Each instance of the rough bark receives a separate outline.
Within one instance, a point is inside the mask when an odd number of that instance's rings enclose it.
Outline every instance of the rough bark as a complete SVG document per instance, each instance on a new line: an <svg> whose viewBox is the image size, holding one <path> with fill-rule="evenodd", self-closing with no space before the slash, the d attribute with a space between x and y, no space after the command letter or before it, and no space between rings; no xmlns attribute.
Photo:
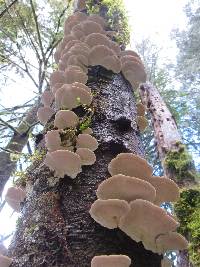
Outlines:
<svg viewBox="0 0 200 267"><path fill-rule="evenodd" d="M175 181L180 187L185 188L190 187L196 185L195 176L196 172L193 161L182 142L176 123L172 115L159 93L157 89L152 85L147 83L140 86L140 93L141 99L144 105L148 108L148 112L150 113L154 131L154 135L159 155L160 160L161 160L165 176ZM184 169L174 169L172 165L166 163L170 156L176 155L177 161L182 160L181 157L182 153L187 153L184 155L188 156L188 160L187 164ZM189 259L188 250L178 252L177 265L179 267L191 267L193 266ZM188 232L185 237L188 238Z"/></svg>
<svg viewBox="0 0 200 267"><path fill-rule="evenodd" d="M17 162L12 160L9 151L12 151L17 153L21 153L28 140L30 131L29 130L30 126L37 122L37 111L40 104L40 99L38 99L33 106L28 112L25 118L19 125L16 129L17 131L13 135L9 142L5 147L5 151L0 152L0 197L2 193L5 185L8 180L14 171L16 170Z"/></svg>
<svg viewBox="0 0 200 267"><path fill-rule="evenodd" d="M169 152L180 152L183 145L182 140L180 135L175 121L171 113L160 95L158 91L153 85L149 84L143 84L140 88L140 93L143 104L147 107L149 112L150 112L153 126L156 143L160 159L162 163L165 175L169 178L175 181L180 187L184 187L188 185L192 185L196 184L194 176L185 175L188 173L186 172L181 172L182 177L177 177L175 171L167 165L165 161L168 154L169 156ZM195 172L194 164L192 158L191 161L188 165L188 172Z"/></svg>
<svg viewBox="0 0 200 267"><path fill-rule="evenodd" d="M129 256L132 260L132 266L137 267L160 267L160 256L144 249L141 243L136 243L118 229L109 230L96 223L90 216L88 212L92 203L96 198L95 191L99 183L109 176L107 168L110 161L120 152L132 152L141 156L144 156L139 132L136 123L136 110L134 96L131 87L120 74L110 76L103 68L95 67L89 75L90 79L88 83L94 95L94 105L95 111L91 126L94 132L94 136L98 139L99 147L95 152L97 159L95 165L83 167L83 171L73 180L68 177L66 177L54 185L50 185L48 181L53 177L53 173L40 161L34 163L27 173L27 179L32 188L24 204L22 213L15 236L9 250L9 256L14 259L13 263L11 267L23 267L50 266L89 267L93 256L105 254L124 254ZM43 142L42 140L39 145L42 146ZM93 77L91 80L91 73Z"/></svg>

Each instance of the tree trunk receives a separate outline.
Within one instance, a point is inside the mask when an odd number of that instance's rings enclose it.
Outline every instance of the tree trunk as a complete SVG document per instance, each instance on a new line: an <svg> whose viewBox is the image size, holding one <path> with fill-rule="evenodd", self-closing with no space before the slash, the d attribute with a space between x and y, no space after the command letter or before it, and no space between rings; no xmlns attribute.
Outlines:
<svg viewBox="0 0 200 267"><path fill-rule="evenodd" d="M171 113L162 99L158 91L155 87L150 84L143 84L140 88L140 93L142 102L148 109L151 115L155 138L160 159L162 163L165 175L169 178L175 181L180 187L184 187L188 185L192 185L196 184L195 177L196 172L195 170L194 163L191 157L187 152L185 147L182 142L176 123Z"/></svg>
<svg viewBox="0 0 200 267"><path fill-rule="evenodd" d="M15 236L9 250L9 256L13 258L13 262L12 267L23 267L50 266L86 267L90 266L91 260L95 255L112 254L123 254L129 256L132 260L131 266L138 267L160 267L161 256L145 250L141 243L136 243L125 234L118 229L110 230L99 225L90 217L89 212L90 207L96 198L95 191L99 183L109 176L107 168L110 161L120 152L131 152L144 157L141 141L136 122L136 109L134 97L131 86L124 80L121 74L111 74L101 67L96 66L90 70L89 77L94 77L88 81L88 85L92 90L94 97L94 104L95 112L92 121L92 128L95 136L99 143L99 147L95 152L97 159L95 165L83 167L83 171L73 180L66 176L54 185L50 181L53 177L53 173L40 161L35 162L29 169L27 176L28 183L31 184L31 188L23 207L23 211L17 229ZM41 141L40 146L45 142Z"/></svg>
<svg viewBox="0 0 200 267"><path fill-rule="evenodd" d="M140 93L141 99L143 103L148 109L151 115L155 138L160 160L161 160L165 176L173 180L182 188L189 188L197 184L196 179L196 172L194 164L192 158L188 153L186 148L182 142L176 123L171 113L164 102L157 89L152 85L147 83L140 86ZM182 267L193 267L192 263L189 262L188 250L178 252L177 266ZM188 238L189 233L185 231L184 235ZM181 223L181 219L178 217Z"/></svg>
<svg viewBox="0 0 200 267"><path fill-rule="evenodd" d="M28 128L32 125L37 122L37 111L40 105L40 99L38 99L33 106L28 112L25 118L16 129L18 133L14 133L8 144L5 147L5 151L0 152L0 197L2 193L5 185L8 180L14 171L16 170L17 162L12 160L9 151L12 151L17 153L21 153L27 142L29 138L30 129Z"/></svg>

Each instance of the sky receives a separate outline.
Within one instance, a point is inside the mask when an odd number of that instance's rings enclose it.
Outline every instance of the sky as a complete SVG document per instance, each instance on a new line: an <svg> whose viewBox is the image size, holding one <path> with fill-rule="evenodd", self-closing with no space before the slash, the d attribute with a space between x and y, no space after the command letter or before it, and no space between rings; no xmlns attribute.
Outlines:
<svg viewBox="0 0 200 267"><path fill-rule="evenodd" d="M128 14L132 32L131 33L131 42L130 47L134 48L135 39L138 42L142 40L142 38L149 37L157 43L163 48L163 53L166 53L168 57L172 60L174 60L176 52L175 44L170 38L170 32L174 27L184 28L186 23L185 18L183 11L183 8L186 3L186 0L150 0L152 1L144 0L124 0L125 4ZM10 106L20 104L23 98L24 102L30 98L29 93L32 89L32 85L28 83L24 78L19 83L17 80L18 88L17 88L14 82L13 86L9 86L5 93L0 92L0 96L3 100L4 105L10 104ZM13 210L8 207L0 214L0 234L8 234L13 231L17 214L11 215ZM9 241L5 243L8 245Z"/></svg>

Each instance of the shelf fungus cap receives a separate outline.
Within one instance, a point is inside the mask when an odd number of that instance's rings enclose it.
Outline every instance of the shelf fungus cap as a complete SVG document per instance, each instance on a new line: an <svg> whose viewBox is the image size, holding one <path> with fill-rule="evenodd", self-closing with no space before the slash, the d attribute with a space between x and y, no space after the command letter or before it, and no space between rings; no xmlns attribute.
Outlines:
<svg viewBox="0 0 200 267"><path fill-rule="evenodd" d="M113 159L111 161L108 166L108 170L111 175L122 174L133 177L136 177L145 180L149 181L148 180L152 175L153 170L151 166L148 164L146 160L132 153L120 153Z"/></svg>
<svg viewBox="0 0 200 267"><path fill-rule="evenodd" d="M85 38L84 42L90 47L93 47L99 45L103 45L108 47L110 46L110 42L109 38L105 35L100 33L93 33L89 35Z"/></svg>
<svg viewBox="0 0 200 267"><path fill-rule="evenodd" d="M71 85L63 85L60 89L56 91L55 98L55 100L57 108L66 108L71 110L72 109L77 107L81 105L90 105L92 101L92 96L89 91L90 90L86 90L82 87L75 83Z"/></svg>
<svg viewBox="0 0 200 267"><path fill-rule="evenodd" d="M98 198L101 199L120 199L125 200L129 202L138 199L144 199L152 202L155 200L156 192L156 191L153 186L149 183L140 179L134 177L126 176L121 174L117 174L105 180L99 185L96 193Z"/></svg>
<svg viewBox="0 0 200 267"><path fill-rule="evenodd" d="M54 99L54 97L51 91L46 91L48 90L44 91L41 97L41 103L45 106L50 107L50 106L52 103Z"/></svg>
<svg viewBox="0 0 200 267"><path fill-rule="evenodd" d="M176 232L170 232L159 236L156 240L157 249L159 253L163 253L163 255L166 251L183 250L187 249L188 245L188 243L186 239L180 234Z"/></svg>
<svg viewBox="0 0 200 267"><path fill-rule="evenodd" d="M128 55L136 57L140 59L140 57L135 51L129 50L124 50L126 51L121 51L120 56L121 57Z"/></svg>
<svg viewBox="0 0 200 267"><path fill-rule="evenodd" d="M92 205L89 212L91 216L96 222L105 227L111 229L117 228L121 217L123 217L130 209L128 202L124 200L114 199L105 200L101 200L97 199Z"/></svg>
<svg viewBox="0 0 200 267"><path fill-rule="evenodd" d="M13 260L10 258L6 256L4 256L0 254L0 266L3 267L9 267L12 263Z"/></svg>
<svg viewBox="0 0 200 267"><path fill-rule="evenodd" d="M172 267L172 262L166 257L164 257L161 261L161 267Z"/></svg>
<svg viewBox="0 0 200 267"><path fill-rule="evenodd" d="M93 165L95 163L96 159L95 153L89 149L87 148L78 148L76 152L80 157L81 159L81 164L84 165Z"/></svg>
<svg viewBox="0 0 200 267"><path fill-rule="evenodd" d="M64 83L62 84L66 83L66 75L64 71L56 70L58 71L54 71L50 76L50 86L53 87L54 87L55 84L60 83Z"/></svg>
<svg viewBox="0 0 200 267"><path fill-rule="evenodd" d="M93 130L89 127L87 128L83 130L82 129L82 134L91 134L89 135L93 134Z"/></svg>
<svg viewBox="0 0 200 267"><path fill-rule="evenodd" d="M155 240L156 237L161 234L166 233L170 231L175 231L179 224L161 208L155 205L148 201L140 199L130 202L130 211L120 220L119 227L124 232L133 239L137 241L148 240Z"/></svg>
<svg viewBox="0 0 200 267"><path fill-rule="evenodd" d="M77 71L70 69L66 68L68 69L65 69L66 78L66 82L64 83L69 84L71 84L75 82L79 82L85 84L87 82L88 76L82 71Z"/></svg>
<svg viewBox="0 0 200 267"><path fill-rule="evenodd" d="M91 50L89 56L89 65L95 66L96 65L101 65L102 62L106 57L115 55L113 51L111 49L104 45L96 45L98 46L94 46Z"/></svg>
<svg viewBox="0 0 200 267"><path fill-rule="evenodd" d="M124 255L100 255L102 256L97 256L93 257L92 261L91 262L91 267L129 267L131 264L131 260L128 256Z"/></svg>
<svg viewBox="0 0 200 267"><path fill-rule="evenodd" d="M122 72L127 80L138 82L145 82L146 80L146 73L143 66L140 64L136 62L129 61L122 64Z"/></svg>
<svg viewBox="0 0 200 267"><path fill-rule="evenodd" d="M84 35L88 35L92 33L100 33L104 32L103 29L100 24L90 20L91 21L87 20L85 21L82 23L81 22L81 27L83 31L86 34Z"/></svg>
<svg viewBox="0 0 200 267"><path fill-rule="evenodd" d="M79 134L76 141L76 147L79 148L87 148L91 150L91 151L95 151L98 147L98 143L96 139L92 136L88 134Z"/></svg>
<svg viewBox="0 0 200 267"><path fill-rule="evenodd" d="M179 197L180 197L179 188L177 184L173 181L167 178L163 177L156 176L152 176L151 178L150 176L149 183L151 183L153 185L156 190L156 197L154 202L156 205L160 205L164 202L173 202L178 201Z"/></svg>
<svg viewBox="0 0 200 267"><path fill-rule="evenodd" d="M49 107L40 107L37 112L37 116L39 121L40 121L41 124L45 125L48 121L54 114L55 112L53 108Z"/></svg>
<svg viewBox="0 0 200 267"><path fill-rule="evenodd" d="M104 18L96 14L92 14L86 18L90 21L96 22L96 23L101 25L101 26L103 29L106 25L106 21L103 19Z"/></svg>
<svg viewBox="0 0 200 267"><path fill-rule="evenodd" d="M114 56L108 56L106 57L102 60L100 65L101 65L107 69L107 70L111 70L115 73L119 73L121 70L121 62L117 56L113 55Z"/></svg>
<svg viewBox="0 0 200 267"><path fill-rule="evenodd" d="M12 208L17 212L21 211L20 210L20 203L23 202L26 196L26 195L25 191L18 187L11 186L13 187L8 188L7 192L5 196L5 200L11 208Z"/></svg>
<svg viewBox="0 0 200 267"><path fill-rule="evenodd" d="M145 114L146 109L144 105L142 103L138 103L137 106L137 115L140 116L144 116Z"/></svg>
<svg viewBox="0 0 200 267"><path fill-rule="evenodd" d="M65 174L66 175L70 176L72 178L76 178L77 175L82 171L81 166L81 161L80 157L76 153L65 150L59 150L52 152L48 152L44 161L45 165L47 165L50 169L55 171L55 176L56 176L63 178Z"/></svg>
<svg viewBox="0 0 200 267"><path fill-rule="evenodd" d="M142 65L140 66L144 68L144 66L140 58L135 56L129 55L123 55L125 56L121 56L120 59L122 63L123 64L127 62L135 62Z"/></svg>
<svg viewBox="0 0 200 267"><path fill-rule="evenodd" d="M56 113L54 123L54 127L57 127L59 129L63 129L77 126L78 122L79 122L79 118L73 111L67 110L60 110Z"/></svg>
<svg viewBox="0 0 200 267"><path fill-rule="evenodd" d="M50 130L52 131L48 131L45 135L45 145L48 150L48 151L52 152L53 151L62 149L61 144L61 140L59 130Z"/></svg>
<svg viewBox="0 0 200 267"><path fill-rule="evenodd" d="M138 116L137 119L137 123L140 131L143 132L145 130L148 125L148 120L143 116Z"/></svg>

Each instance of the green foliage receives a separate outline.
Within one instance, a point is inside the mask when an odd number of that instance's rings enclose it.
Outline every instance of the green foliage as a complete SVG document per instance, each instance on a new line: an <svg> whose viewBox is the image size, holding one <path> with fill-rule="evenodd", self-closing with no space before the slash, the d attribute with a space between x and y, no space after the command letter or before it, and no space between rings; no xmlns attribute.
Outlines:
<svg viewBox="0 0 200 267"><path fill-rule="evenodd" d="M119 43L121 45L127 45L130 41L130 31L128 23L128 19L125 8L123 2L123 0L101 0L96 4L95 5L93 0L87 0L86 2L87 10L89 14L98 14L100 13L106 20L111 30L115 31L117 33L115 41Z"/></svg>
<svg viewBox="0 0 200 267"><path fill-rule="evenodd" d="M169 170L174 174L178 182L179 181L184 181L184 179L195 180L196 176L196 172L195 174L193 163L194 164L191 156L188 152L185 146L185 145L177 143L177 149L172 150L167 153L165 159L164 163Z"/></svg>
<svg viewBox="0 0 200 267"><path fill-rule="evenodd" d="M200 211L200 188L198 187L196 188L185 189L181 192L180 196L180 200L176 203L174 207L176 215L177 216L180 223L179 232L184 235L187 236L190 242L189 249L189 254L190 258L194 265L195 266L200 266Z"/></svg>

